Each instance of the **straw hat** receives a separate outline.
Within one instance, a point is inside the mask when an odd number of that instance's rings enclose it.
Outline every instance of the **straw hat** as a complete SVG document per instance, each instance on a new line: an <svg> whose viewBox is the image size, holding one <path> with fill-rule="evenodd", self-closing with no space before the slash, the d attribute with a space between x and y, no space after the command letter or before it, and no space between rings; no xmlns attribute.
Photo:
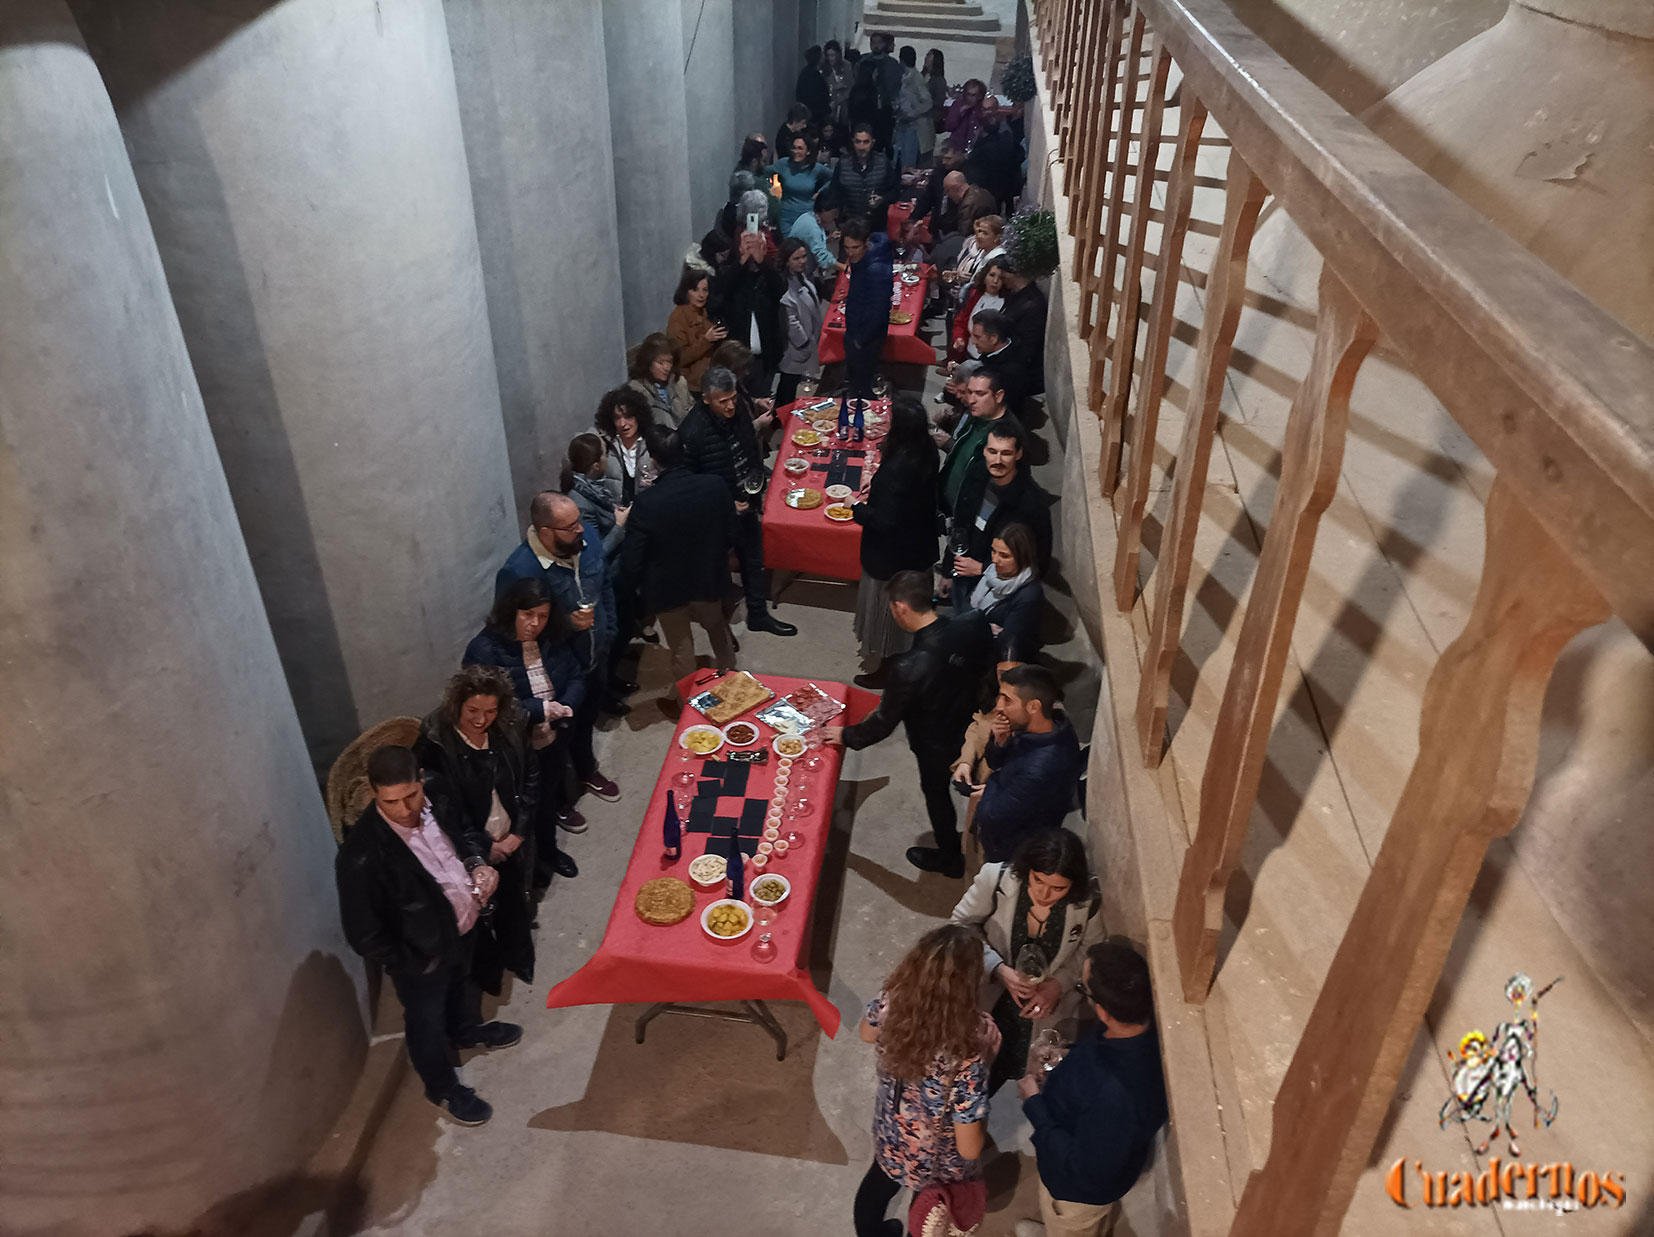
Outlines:
<svg viewBox="0 0 1654 1237"><path fill-rule="evenodd" d="M373 798L366 777L366 764L373 751L385 746L401 746L412 747L419 734L421 719L403 715L385 720L365 731L345 749L332 765L326 782L325 801L336 840L342 841L344 831L354 822Z"/></svg>

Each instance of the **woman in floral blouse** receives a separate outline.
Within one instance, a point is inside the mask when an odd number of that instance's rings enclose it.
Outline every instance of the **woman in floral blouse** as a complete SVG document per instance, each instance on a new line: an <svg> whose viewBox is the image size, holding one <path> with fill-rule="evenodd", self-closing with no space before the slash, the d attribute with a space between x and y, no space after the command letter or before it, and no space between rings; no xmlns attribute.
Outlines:
<svg viewBox="0 0 1654 1237"><path fill-rule="evenodd" d="M980 937L961 925L951 923L926 933L890 975L878 997L870 1003L860 1029L862 1040L877 1044L877 1094L874 1119L875 1160L858 1189L853 1212L856 1237L900 1237L904 1224L884 1218L888 1205L903 1186L915 1190L978 1178L988 1104L987 1067L998 1048L999 1033L977 1004L982 962Z"/></svg>

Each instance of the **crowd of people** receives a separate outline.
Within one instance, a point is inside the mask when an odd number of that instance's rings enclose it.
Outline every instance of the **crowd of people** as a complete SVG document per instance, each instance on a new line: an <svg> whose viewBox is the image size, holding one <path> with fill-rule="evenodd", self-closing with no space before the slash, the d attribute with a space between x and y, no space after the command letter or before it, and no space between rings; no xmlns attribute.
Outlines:
<svg viewBox="0 0 1654 1237"><path fill-rule="evenodd" d="M624 383L601 396L588 429L572 435L556 485L533 497L521 542L501 562L482 624L413 745L379 747L365 762L372 801L344 836L337 867L342 919L351 945L385 970L403 1004L408 1054L430 1100L463 1125L487 1122L493 1110L458 1078L453 1049L510 1047L523 1029L480 1017L480 993L499 993L507 975L533 982L535 910L553 880L579 875L558 834L584 833L583 796L616 802L623 791L601 768L594 734L602 718L631 712L639 646L665 642L675 683L694 670L698 626L720 671L737 666L736 615L750 631L788 638L798 630L772 613L761 520L773 431L803 382L822 380L819 338L836 281L847 273L843 390L865 398L880 380L896 254L929 262L937 272L927 313L947 354L935 409L913 392L894 396L878 469L852 511L863 535L854 628L863 662L856 684L881 693L877 708L853 725L825 728L824 739L854 751L902 732L916 761L932 842L906 851L913 867L967 883L949 924L924 935L868 1007L861 1035L878 1046L877 1155L853 1206L857 1234L900 1232L883 1214L902 1185L967 1213L980 1186L986 1104L998 1083L1018 1078L1038 1153L1046 1232L1106 1233L1114 1202L1140 1171L1164 1112L1145 963L1127 942L1103 939L1099 897L1078 836L1064 829L1086 761L1054 675L1039 663L1054 503L1027 463L1043 385L1045 296L1003 243L1023 178L1020 117L974 80L949 88L944 59L873 34L868 54L811 48L775 142L759 131L744 139L725 204L687 257L663 328L627 350ZM1087 1008L1097 1021L1049 1073L1040 1040ZM905 193L913 207L893 238L886 217ZM674 691L659 705L673 719L681 708Z"/></svg>

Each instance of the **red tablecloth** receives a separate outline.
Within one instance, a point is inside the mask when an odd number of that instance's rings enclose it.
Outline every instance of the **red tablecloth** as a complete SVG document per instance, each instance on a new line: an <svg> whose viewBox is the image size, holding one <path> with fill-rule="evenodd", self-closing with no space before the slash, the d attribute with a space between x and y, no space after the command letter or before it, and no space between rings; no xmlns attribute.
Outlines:
<svg viewBox="0 0 1654 1237"><path fill-rule="evenodd" d="M824 471L817 470L796 478L785 471L784 461L800 455L813 465L825 465L829 460L812 457L809 450L792 442L792 435L807 424L790 414L797 403L785 407L780 419L783 432L779 452L766 494L762 514L765 564L770 568L837 580L856 581L861 577L860 553L861 527L858 523L830 521L823 513L830 500L820 507L800 510L787 506L783 498L788 489L803 486L825 488ZM871 439L859 444L842 444L830 438L817 449L863 451L863 471L879 457L879 443Z"/></svg>
<svg viewBox="0 0 1654 1237"><path fill-rule="evenodd" d="M902 226L908 221L916 204L913 200L893 203L888 209L887 230L893 242L898 240ZM911 239L912 243L918 245L929 245L931 240L928 221L922 219L916 226Z"/></svg>
<svg viewBox="0 0 1654 1237"><path fill-rule="evenodd" d="M705 851L708 834L684 832L682 854L675 863L663 859L661 824L673 777L684 767L700 768L701 758L682 763L676 735L705 719L686 705L662 772L644 809L638 837L603 939L595 955L578 971L552 988L547 1000L548 1008L595 1004L793 999L807 1002L829 1037L839 1028L840 1013L813 984L808 969L809 926L830 823L833 798L842 760L841 750L823 746L824 766L811 774L795 761L791 776L805 778L815 804L808 817L782 828L797 828L804 836L802 845L769 868L791 882L790 896L769 930L779 951L776 960L764 964L751 956L758 925L737 942L718 942L707 936L700 924L701 911L724 892L699 889L687 876L688 862ZM644 923L635 912L636 891L647 881L663 875L677 876L696 890L695 912L679 924L663 927ZM847 685L816 680L818 686L848 706L832 724L849 724L866 716L878 704L875 696ZM777 763L773 753L768 764L751 766L747 797L770 796ZM758 678L780 697L809 681L764 674ZM706 686L705 672L679 682L680 695L688 699ZM767 744L774 736L769 727L755 721Z"/></svg>
<svg viewBox="0 0 1654 1237"><path fill-rule="evenodd" d="M918 283L902 284L901 306L891 305L892 310L899 308L911 315L908 323L890 325L882 354L885 361L933 366L937 360L935 350L918 336L927 285L935 270L927 265L920 267ZM830 364L845 359L843 306L848 289L849 272L846 268L841 270L822 329L818 352L821 364Z"/></svg>

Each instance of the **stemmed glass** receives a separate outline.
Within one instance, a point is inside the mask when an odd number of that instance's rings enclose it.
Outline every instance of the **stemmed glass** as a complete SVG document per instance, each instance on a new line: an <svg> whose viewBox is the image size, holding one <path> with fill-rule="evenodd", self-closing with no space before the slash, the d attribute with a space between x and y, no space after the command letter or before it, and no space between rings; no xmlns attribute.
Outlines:
<svg viewBox="0 0 1654 1237"><path fill-rule="evenodd" d="M754 468L745 475L740 484L741 492L750 500L755 499L764 491L765 479L761 470Z"/></svg>
<svg viewBox="0 0 1654 1237"><path fill-rule="evenodd" d="M819 731L812 729L805 737L804 741L808 754L802 762L804 768L813 773L817 771L822 767L824 760L822 749L824 742Z"/></svg>
<svg viewBox="0 0 1654 1237"><path fill-rule="evenodd" d="M802 401L807 401L814 397L819 389L819 379L809 376L804 376L798 383L796 398Z"/></svg>
<svg viewBox="0 0 1654 1237"><path fill-rule="evenodd" d="M774 961L778 954L778 950L772 939L772 934L767 931L760 933L751 951L753 958L762 963L768 963Z"/></svg>
<svg viewBox="0 0 1654 1237"><path fill-rule="evenodd" d="M882 372L875 376L872 385L872 390L875 400L884 400L889 396L890 386L888 379Z"/></svg>

